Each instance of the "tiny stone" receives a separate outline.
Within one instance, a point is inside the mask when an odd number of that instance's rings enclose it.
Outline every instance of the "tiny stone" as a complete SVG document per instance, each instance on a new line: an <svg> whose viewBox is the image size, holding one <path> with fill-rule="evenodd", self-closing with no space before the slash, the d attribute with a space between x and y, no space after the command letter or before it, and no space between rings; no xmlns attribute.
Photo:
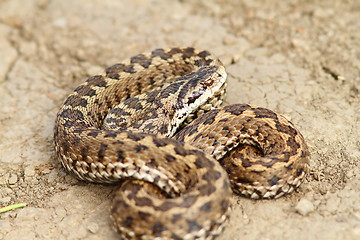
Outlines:
<svg viewBox="0 0 360 240"><path fill-rule="evenodd" d="M25 176L30 177L35 175L35 169L33 167L27 166L29 167L26 167L24 172L25 174Z"/></svg>
<svg viewBox="0 0 360 240"><path fill-rule="evenodd" d="M57 207L55 210L55 214L59 217L64 218L67 214L66 209L62 207Z"/></svg>
<svg viewBox="0 0 360 240"><path fill-rule="evenodd" d="M232 45L236 43L237 41L238 40L234 37L232 37L228 36L223 39L223 43L226 45Z"/></svg>
<svg viewBox="0 0 360 240"><path fill-rule="evenodd" d="M90 232L93 233L97 233L99 229L99 228L98 224L94 223L90 223L87 227Z"/></svg>
<svg viewBox="0 0 360 240"><path fill-rule="evenodd" d="M5 188L0 189L0 195L5 196L13 193L13 190L9 188L3 187Z"/></svg>
<svg viewBox="0 0 360 240"><path fill-rule="evenodd" d="M8 197L0 198L0 203L9 203L11 201L11 197L7 196Z"/></svg>
<svg viewBox="0 0 360 240"><path fill-rule="evenodd" d="M332 213L336 213L339 208L339 207L341 203L341 199L335 196L334 196L330 198L329 198L326 204L326 210Z"/></svg>
<svg viewBox="0 0 360 240"><path fill-rule="evenodd" d="M42 174L48 174L52 171L48 168L44 168L46 169L42 170Z"/></svg>
<svg viewBox="0 0 360 240"><path fill-rule="evenodd" d="M16 174L11 174L8 180L9 184L11 185L15 184L18 180L18 178Z"/></svg>
<svg viewBox="0 0 360 240"><path fill-rule="evenodd" d="M352 235L353 239L359 239L360 237L360 227L356 227L358 228L353 228L350 233Z"/></svg>
<svg viewBox="0 0 360 240"><path fill-rule="evenodd" d="M308 215L309 213L314 211L314 206L312 202L306 199L301 199L295 207L295 210L300 214L304 216Z"/></svg>
<svg viewBox="0 0 360 240"><path fill-rule="evenodd" d="M53 22L53 25L56 27L63 28L67 26L67 19L63 18L57 18L59 19L55 19Z"/></svg>
<svg viewBox="0 0 360 240"><path fill-rule="evenodd" d="M53 170L53 172L52 170L48 176L48 183L52 183L55 182L58 177L58 172L55 170Z"/></svg>

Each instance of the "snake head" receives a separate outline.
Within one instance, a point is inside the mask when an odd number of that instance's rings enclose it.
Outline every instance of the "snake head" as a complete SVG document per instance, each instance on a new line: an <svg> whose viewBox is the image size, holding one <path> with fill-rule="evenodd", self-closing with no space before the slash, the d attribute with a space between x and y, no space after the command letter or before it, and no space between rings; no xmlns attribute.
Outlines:
<svg viewBox="0 0 360 240"><path fill-rule="evenodd" d="M185 75L164 89L160 95L166 99L166 105L163 109L166 111L165 115L169 116L172 130L170 135L174 133L174 132L180 125L191 113L196 112L199 107L206 103L208 99L212 97L217 91L219 91L226 81L227 76L225 69L221 64L216 66L204 66L199 68L198 71Z"/></svg>
<svg viewBox="0 0 360 240"><path fill-rule="evenodd" d="M224 67L220 65L221 66L205 66L200 68L197 72L191 73L181 78L185 83L182 87L179 94L182 98L178 98L178 105L188 109L188 112L194 112L197 108L203 104L218 91L225 82L227 75Z"/></svg>

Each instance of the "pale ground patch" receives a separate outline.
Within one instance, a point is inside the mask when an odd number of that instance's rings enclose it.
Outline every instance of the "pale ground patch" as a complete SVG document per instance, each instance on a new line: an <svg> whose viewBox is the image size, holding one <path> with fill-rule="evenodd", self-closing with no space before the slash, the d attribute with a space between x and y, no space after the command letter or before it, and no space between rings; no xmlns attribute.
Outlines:
<svg viewBox="0 0 360 240"><path fill-rule="evenodd" d="M229 76L227 103L249 103L270 108L286 116L302 131L311 151L311 174L295 193L277 200L256 201L234 196L231 218L227 228L218 239L264 240L277 239L360 239L360 70L360 1L306 1L294 0L275 3L271 1L215 1L107 0L88 1L36 0L2 0L0 6L0 207L19 202L28 202L28 207L0 214L0 239L116 239L117 235L112 230L109 217L109 209L114 187L90 184L78 181L64 172L55 156L52 135L55 116L63 100L74 88L88 77L100 72L106 67L138 53L160 47L187 46L210 50L225 63Z"/></svg>

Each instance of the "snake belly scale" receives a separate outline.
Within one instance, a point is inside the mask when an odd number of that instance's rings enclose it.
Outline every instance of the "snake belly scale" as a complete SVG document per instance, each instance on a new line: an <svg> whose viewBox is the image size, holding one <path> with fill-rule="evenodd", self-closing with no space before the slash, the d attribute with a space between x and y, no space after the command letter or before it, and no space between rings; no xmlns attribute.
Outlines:
<svg viewBox="0 0 360 240"><path fill-rule="evenodd" d="M116 64L106 69L103 74L91 77L68 96L57 115L54 131L55 150L65 169L73 174L79 179L97 183L113 183L122 182L120 189L116 191L111 212L111 218L122 239L213 239L221 232L228 218L230 206L231 188L237 193L254 198L275 198L292 191L301 183L309 168L309 153L303 138L297 129L283 117L267 109L244 104L237 104L214 109L222 102L226 85L226 72L221 62L206 51L199 51L193 48L174 48L166 50L157 49L149 53L139 54L122 63Z"/></svg>

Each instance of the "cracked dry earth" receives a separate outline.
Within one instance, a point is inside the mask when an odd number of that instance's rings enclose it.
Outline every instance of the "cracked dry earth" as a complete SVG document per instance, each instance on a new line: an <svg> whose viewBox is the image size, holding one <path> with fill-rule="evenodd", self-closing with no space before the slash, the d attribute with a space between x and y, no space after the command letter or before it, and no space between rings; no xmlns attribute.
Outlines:
<svg viewBox="0 0 360 240"><path fill-rule="evenodd" d="M229 74L228 94L225 103L248 103L270 108L288 117L300 130L305 137L311 152L311 172L302 186L293 194L276 200L256 201L236 196L232 197L233 208L228 226L218 239L262 239L360 239L360 66L360 1L308 1L292 0L275 4L271 1L206 0L200 1L122 0L66 1L56 0L1 0L0 8L0 207L21 202L28 203L27 207L0 214L0 239L118 239L110 225L109 210L115 187L81 182L68 175L60 165L55 155L52 135L55 115L66 96L89 76L99 73L104 68L135 54L161 47L188 46L209 50L223 61Z"/></svg>

